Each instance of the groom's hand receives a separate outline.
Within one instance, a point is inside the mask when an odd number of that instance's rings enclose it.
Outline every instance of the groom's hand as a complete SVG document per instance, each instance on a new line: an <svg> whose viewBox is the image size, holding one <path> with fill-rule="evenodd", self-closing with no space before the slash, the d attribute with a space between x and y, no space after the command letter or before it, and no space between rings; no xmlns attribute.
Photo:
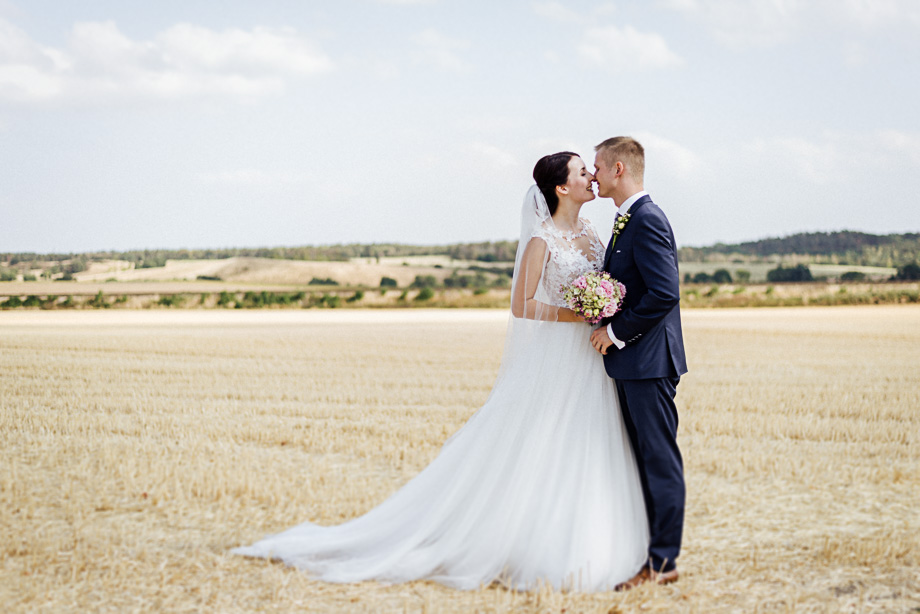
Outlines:
<svg viewBox="0 0 920 614"><path fill-rule="evenodd" d="M606 355L608 350L613 344L613 342L608 335L606 325L593 331L591 338L591 344L601 355Z"/></svg>

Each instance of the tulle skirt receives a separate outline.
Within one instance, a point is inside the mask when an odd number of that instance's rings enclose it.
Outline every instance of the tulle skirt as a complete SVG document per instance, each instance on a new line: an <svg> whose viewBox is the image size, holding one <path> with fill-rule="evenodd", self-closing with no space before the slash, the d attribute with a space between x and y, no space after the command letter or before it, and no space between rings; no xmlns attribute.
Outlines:
<svg viewBox="0 0 920 614"><path fill-rule="evenodd" d="M432 463L384 502L358 518L336 526L323 527L307 522L232 551L241 555L276 559L330 582L355 582L374 579L388 584L428 578L459 589L475 589L496 581L520 591L544 586L589 592L609 590L638 571L647 560L648 530L643 497L636 464L622 420L614 382L606 375L601 358L589 343L590 327L575 323L548 323L514 320L497 382L485 404L448 440Z"/></svg>

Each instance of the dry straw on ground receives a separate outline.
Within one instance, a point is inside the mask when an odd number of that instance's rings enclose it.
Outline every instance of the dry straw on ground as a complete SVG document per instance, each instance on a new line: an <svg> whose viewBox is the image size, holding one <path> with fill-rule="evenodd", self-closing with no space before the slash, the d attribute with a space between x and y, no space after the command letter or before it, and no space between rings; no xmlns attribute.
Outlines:
<svg viewBox="0 0 920 614"><path fill-rule="evenodd" d="M594 612L911 612L920 606L918 571L918 415L920 399L920 308L888 307L689 311L684 316L691 371L679 387L680 441L686 458L689 498L681 581L669 587L647 587L625 594L516 593L494 588L462 593L423 581L400 586L322 584L284 566L227 555L227 549L307 519L333 524L360 514L391 493L430 461L442 443L487 397L500 357L506 316L492 312L33 312L0 314L0 532L0 601L7 611L65 612L69 611Z"/></svg>

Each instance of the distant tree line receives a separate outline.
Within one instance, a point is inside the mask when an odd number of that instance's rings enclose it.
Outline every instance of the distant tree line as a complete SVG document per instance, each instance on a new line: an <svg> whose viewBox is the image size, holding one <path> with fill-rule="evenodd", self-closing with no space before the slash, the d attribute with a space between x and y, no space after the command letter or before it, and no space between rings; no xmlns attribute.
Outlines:
<svg viewBox="0 0 920 614"><path fill-rule="evenodd" d="M728 269L717 269L712 275L702 271L695 274L686 273L684 277L684 283L708 284L729 284L735 282L743 284L750 281L750 272L742 269L736 270L734 280ZM772 283L795 282L809 282L816 281L807 265L801 264L791 267L780 266L767 272L767 281ZM920 265L912 262L897 268L897 273L891 277L891 281L920 281ZM865 281L867 275L858 271L849 271L840 275L838 279L841 282L858 282Z"/></svg>
<svg viewBox="0 0 920 614"><path fill-rule="evenodd" d="M767 282L809 282L814 280L809 268L805 265L800 264L793 267L786 268L781 266L767 272Z"/></svg>
<svg viewBox="0 0 920 614"><path fill-rule="evenodd" d="M765 258L776 255L787 256L796 255L811 256L814 261L820 260L840 264L895 267L920 260L920 234L915 233L880 235L851 231L802 233L780 238L768 238L763 240L731 244L718 243L708 247L683 247L679 249L679 260L686 262L707 262L715 256L742 256L748 259Z"/></svg>
<svg viewBox="0 0 920 614"><path fill-rule="evenodd" d="M189 249L167 250L105 251L78 253L0 253L0 265L17 269L28 268L31 263L39 264L51 262L66 263L71 274L84 270L88 262L106 260L120 260L133 262L136 268L164 267L167 260L202 260L225 259L233 257L252 257L306 261L347 261L354 258L406 257L425 255L445 255L454 259L471 260L486 262L514 262L517 241L499 241L435 246L427 246L392 244L345 244L341 245L261 248Z"/></svg>
<svg viewBox="0 0 920 614"><path fill-rule="evenodd" d="M465 288L506 287L510 285L510 274L506 275L501 273L491 278L482 271L476 271L472 274L461 274L455 269L450 276L446 277L441 284L434 275L417 275L410 287L419 289L440 287L449 288ZM390 278L383 278L380 285L383 286L385 280Z"/></svg>
<svg viewBox="0 0 920 614"><path fill-rule="evenodd" d="M63 274L65 280L86 269L90 262L105 260L121 260L134 263L135 268L163 267L167 260L224 259L234 257L254 257L306 261L345 261L355 258L405 257L427 255L444 255L456 260L511 263L514 259L517 246L516 240L429 246L390 244L345 244L325 246L157 250L109 251L77 253L0 253L0 279L21 273L30 268L43 268L46 276ZM880 235L850 231L816 233L801 233L779 238L733 244L718 243L708 247L683 247L678 250L681 262L707 262L735 258L741 261L766 260L774 256L802 256L808 261L861 266L900 267L920 261L920 233Z"/></svg>
<svg viewBox="0 0 920 614"><path fill-rule="evenodd" d="M514 262L517 246L517 241L499 241L495 242L487 242L463 244L456 244L447 247L446 255L458 260L475 260L483 262Z"/></svg>
<svg viewBox="0 0 920 614"><path fill-rule="evenodd" d="M684 283L704 283L729 284L733 282L731 273L726 269L718 269L712 274L701 272L692 275L689 273L685 274ZM738 270L735 275L740 278L738 281L743 283L748 281L750 277L749 271Z"/></svg>

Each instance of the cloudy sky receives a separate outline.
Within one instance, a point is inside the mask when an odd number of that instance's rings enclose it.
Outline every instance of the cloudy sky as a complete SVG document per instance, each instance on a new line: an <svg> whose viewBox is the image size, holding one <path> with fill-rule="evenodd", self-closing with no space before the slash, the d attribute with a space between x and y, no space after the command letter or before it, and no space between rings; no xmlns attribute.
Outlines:
<svg viewBox="0 0 920 614"><path fill-rule="evenodd" d="M297 245L348 242L446 243L516 238L520 204L536 160L543 154L569 148L592 160L594 144L611 135L631 134L647 148L646 188L669 215L681 245L708 245L809 231L851 229L878 233L920 231L920 3L915 0L652 0L578 1L506 0L260 0L0 0L0 252ZM596 200L583 212L606 229L613 218L613 202Z"/></svg>

